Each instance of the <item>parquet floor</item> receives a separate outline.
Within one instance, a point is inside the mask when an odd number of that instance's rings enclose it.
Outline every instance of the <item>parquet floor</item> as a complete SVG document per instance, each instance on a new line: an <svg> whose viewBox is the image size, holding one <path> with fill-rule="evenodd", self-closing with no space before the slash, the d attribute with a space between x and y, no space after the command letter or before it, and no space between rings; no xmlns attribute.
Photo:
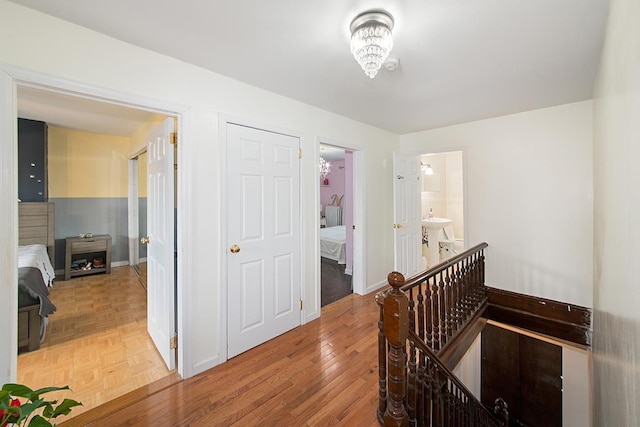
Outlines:
<svg viewBox="0 0 640 427"><path fill-rule="evenodd" d="M83 403L83 407L74 408L71 415L75 416L170 374L146 331L146 294L135 273L128 267L113 268L111 275L101 274L74 278L68 281L56 280L49 296L58 309L50 318L46 336L39 350L18 354L18 381L34 389L47 386L58 386L69 385L73 392L60 393L60 398L68 397Z"/></svg>
<svg viewBox="0 0 640 427"><path fill-rule="evenodd" d="M84 426L254 426L377 426L376 411L378 396L377 330L379 312L372 294L365 296L353 294L323 308L321 317L242 354L225 363L187 380L176 382L161 380L140 391L131 393L70 420L63 425Z"/></svg>

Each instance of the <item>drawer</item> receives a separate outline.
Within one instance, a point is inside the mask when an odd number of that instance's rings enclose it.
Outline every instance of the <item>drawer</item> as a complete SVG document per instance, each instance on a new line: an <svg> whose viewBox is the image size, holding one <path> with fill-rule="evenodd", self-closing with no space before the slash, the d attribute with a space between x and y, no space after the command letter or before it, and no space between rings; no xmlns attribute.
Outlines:
<svg viewBox="0 0 640 427"><path fill-rule="evenodd" d="M72 254L106 251L107 247L107 240L97 240L94 241L73 242L71 250Z"/></svg>

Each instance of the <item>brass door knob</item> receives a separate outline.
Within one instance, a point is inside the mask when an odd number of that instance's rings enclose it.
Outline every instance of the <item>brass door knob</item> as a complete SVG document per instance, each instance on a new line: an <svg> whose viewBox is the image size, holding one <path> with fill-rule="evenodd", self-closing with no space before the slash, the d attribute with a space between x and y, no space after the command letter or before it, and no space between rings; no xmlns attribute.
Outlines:
<svg viewBox="0 0 640 427"><path fill-rule="evenodd" d="M141 244L146 244L150 243L150 239L147 235L147 237L142 237L140 240Z"/></svg>
<svg viewBox="0 0 640 427"><path fill-rule="evenodd" d="M404 228L404 225L402 224L394 224L394 228L393 226L394 229L399 229Z"/></svg>
<svg viewBox="0 0 640 427"><path fill-rule="evenodd" d="M232 253L238 253L240 251L240 247L237 245L235 244L231 246L230 251Z"/></svg>

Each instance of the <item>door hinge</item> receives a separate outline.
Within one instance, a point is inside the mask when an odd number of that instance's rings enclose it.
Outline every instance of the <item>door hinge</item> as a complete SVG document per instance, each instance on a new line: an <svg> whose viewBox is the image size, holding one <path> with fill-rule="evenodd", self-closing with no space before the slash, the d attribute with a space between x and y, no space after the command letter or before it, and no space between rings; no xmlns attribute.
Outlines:
<svg viewBox="0 0 640 427"><path fill-rule="evenodd" d="M178 339L177 335L175 335L171 338L170 339L170 349L177 349Z"/></svg>
<svg viewBox="0 0 640 427"><path fill-rule="evenodd" d="M170 135L170 141L169 141L172 145L176 145L177 143L177 134L176 132L172 132Z"/></svg>
<svg viewBox="0 0 640 427"><path fill-rule="evenodd" d="M304 310L303 309L303 302L301 299L299 302L300 311Z"/></svg>
<svg viewBox="0 0 640 427"><path fill-rule="evenodd" d="M301 159L302 157L302 150L300 147L298 150L298 158Z"/></svg>

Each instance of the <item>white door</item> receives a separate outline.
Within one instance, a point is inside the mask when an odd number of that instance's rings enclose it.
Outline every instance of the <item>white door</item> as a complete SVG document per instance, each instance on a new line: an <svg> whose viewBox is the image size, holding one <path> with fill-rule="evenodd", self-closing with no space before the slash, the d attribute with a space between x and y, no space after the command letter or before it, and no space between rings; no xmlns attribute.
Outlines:
<svg viewBox="0 0 640 427"><path fill-rule="evenodd" d="M174 146L169 142L174 128L174 118L168 118L149 132L147 136L147 172L148 176L147 187L147 233L148 237L147 252L148 273L147 284L147 324L148 332L169 369L175 369L175 352L170 343L175 334L174 251Z"/></svg>
<svg viewBox="0 0 640 427"><path fill-rule="evenodd" d="M399 153L394 153L393 173L394 185L394 269L407 277L412 276L424 270L426 265L422 255L421 197L421 181L419 156Z"/></svg>
<svg viewBox="0 0 640 427"><path fill-rule="evenodd" d="M301 249L298 138L233 124L227 126L227 196L228 243L227 247L228 299L228 358L233 357L300 325L301 264Z"/></svg>

